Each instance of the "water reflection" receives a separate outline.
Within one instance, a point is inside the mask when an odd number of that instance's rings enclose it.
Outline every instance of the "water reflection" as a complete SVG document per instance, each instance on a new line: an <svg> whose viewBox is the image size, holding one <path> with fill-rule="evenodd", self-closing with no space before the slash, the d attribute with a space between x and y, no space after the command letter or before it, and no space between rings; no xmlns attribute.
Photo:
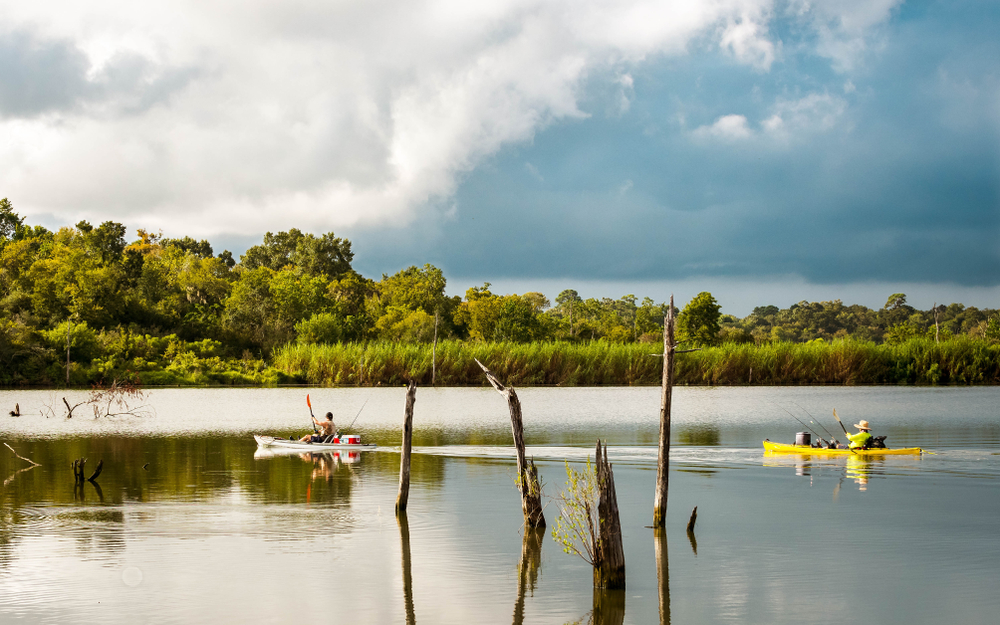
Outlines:
<svg viewBox="0 0 1000 625"><path fill-rule="evenodd" d="M620 625L624 622L625 610L625 601L626 597L624 589L614 590L594 589L594 607L590 622L594 625Z"/></svg>
<svg viewBox="0 0 1000 625"><path fill-rule="evenodd" d="M513 620L514 625L522 625L524 620L525 593L534 594L540 570L541 556L541 548L546 532L544 528L533 528L525 526L522 547L521 558L518 565L518 585L517 598L514 609Z"/></svg>
<svg viewBox="0 0 1000 625"><path fill-rule="evenodd" d="M720 445L721 433L719 428L711 425L688 425L678 429L676 436L679 443L689 445L712 446L716 446Z"/></svg>
<svg viewBox="0 0 1000 625"><path fill-rule="evenodd" d="M660 621L661 625L670 625L671 619L669 576L668 547L666 533L663 528L655 528L654 533L654 547L655 563L657 574L657 583Z"/></svg>
<svg viewBox="0 0 1000 625"><path fill-rule="evenodd" d="M402 512L396 516L398 526L400 532L401 546L402 580L404 604L405 617L407 625L413 625L416 623L413 597L412 582L410 540L408 521L406 513Z"/></svg>

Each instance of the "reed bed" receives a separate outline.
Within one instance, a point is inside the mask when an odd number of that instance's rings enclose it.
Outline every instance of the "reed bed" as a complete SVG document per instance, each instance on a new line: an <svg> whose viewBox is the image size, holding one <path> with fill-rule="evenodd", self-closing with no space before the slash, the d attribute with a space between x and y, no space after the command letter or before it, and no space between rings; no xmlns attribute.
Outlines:
<svg viewBox="0 0 1000 625"><path fill-rule="evenodd" d="M677 383L701 385L896 384L1000 384L1000 345L962 337L939 343L922 338L895 345L849 340L807 343L727 344L677 356ZM437 344L437 386L478 386L487 383L474 359L482 361L504 381L518 386L543 385L586 386L611 385L655 385L661 383L661 346L648 344L578 343L486 343L447 341ZM376 342L323 345L290 344L275 352L273 367L291 377L322 386L349 385L402 384L412 379L423 385L431 384L431 345Z"/></svg>

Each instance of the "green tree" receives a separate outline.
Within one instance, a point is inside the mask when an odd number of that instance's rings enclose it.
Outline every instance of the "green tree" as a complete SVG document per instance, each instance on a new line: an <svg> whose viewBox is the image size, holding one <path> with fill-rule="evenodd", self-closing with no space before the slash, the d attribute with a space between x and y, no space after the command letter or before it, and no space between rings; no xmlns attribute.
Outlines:
<svg viewBox="0 0 1000 625"><path fill-rule="evenodd" d="M317 237L294 228L288 231L275 234L267 232L261 245L251 247L241 258L241 263L244 268L250 270L265 267L277 271L291 264L310 276L324 275L328 278L336 278L351 270L353 254L349 240L336 237L333 232Z"/></svg>
<svg viewBox="0 0 1000 625"><path fill-rule="evenodd" d="M710 292L701 292L687 304L678 316L677 322L679 338L682 341L690 341L697 345L713 345L717 343L720 329L720 307Z"/></svg>

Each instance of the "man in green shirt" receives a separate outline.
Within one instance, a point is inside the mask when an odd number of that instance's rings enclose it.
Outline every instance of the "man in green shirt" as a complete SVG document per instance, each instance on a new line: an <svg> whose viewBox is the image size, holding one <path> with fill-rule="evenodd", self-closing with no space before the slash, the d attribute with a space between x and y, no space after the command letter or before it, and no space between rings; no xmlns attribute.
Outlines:
<svg viewBox="0 0 1000 625"><path fill-rule="evenodd" d="M853 426L859 429L859 433L852 435L848 434L849 444L849 449L862 449L866 447L871 439L870 428L868 421L862 420Z"/></svg>

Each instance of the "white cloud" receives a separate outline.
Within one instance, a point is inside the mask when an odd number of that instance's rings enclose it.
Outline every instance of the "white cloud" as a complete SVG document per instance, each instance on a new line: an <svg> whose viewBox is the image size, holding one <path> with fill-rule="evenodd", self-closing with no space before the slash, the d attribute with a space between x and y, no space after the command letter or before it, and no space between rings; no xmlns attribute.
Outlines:
<svg viewBox="0 0 1000 625"><path fill-rule="evenodd" d="M742 115L731 114L720 117L711 125L698 127L693 131L693 135L700 138L711 138L725 140L741 140L749 138L753 135L753 131L749 128L747 118Z"/></svg>
<svg viewBox="0 0 1000 625"><path fill-rule="evenodd" d="M585 117L577 103L587 75L611 69L626 108L632 96L633 75L622 70L652 55L683 55L694 39L711 35L740 62L766 71L778 56L767 27L773 11L771 0L709 0L674 2L647 0L481 0L379 0L331 3L314 0L152 0L148 2L39 0L0 6L0 38L27 31L39 42L58 42L69 59L84 58L81 88L107 80L126 58L136 71L116 83L113 106L59 104L31 117L0 110L0 187L22 213L56 215L66 220L137 219L149 227L203 236L219 232L253 233L292 226L320 229L363 223L405 223L422 204L448 205L460 176L505 145L527 141L552 121ZM852 4L839 23L851 33L879 20ZM733 138L750 134L746 120L720 118L712 128Z"/></svg>
<svg viewBox="0 0 1000 625"><path fill-rule="evenodd" d="M835 127L846 109L847 105L844 99L827 94L812 93L796 100L779 100L772 108L774 114L761 123L762 128L772 134L795 135L827 131Z"/></svg>
<svg viewBox="0 0 1000 625"><path fill-rule="evenodd" d="M788 8L808 23L818 36L817 53L832 60L835 69L843 72L850 71L859 61L861 57L873 44L878 42L877 33L878 27L887 21L895 8L902 4L904 0L793 0Z"/></svg>

